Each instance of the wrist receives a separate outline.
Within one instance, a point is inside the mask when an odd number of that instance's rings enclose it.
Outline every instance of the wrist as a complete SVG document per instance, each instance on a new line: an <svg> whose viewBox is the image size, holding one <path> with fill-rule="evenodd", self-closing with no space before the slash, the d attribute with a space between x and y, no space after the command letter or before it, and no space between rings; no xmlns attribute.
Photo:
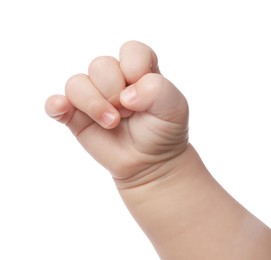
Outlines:
<svg viewBox="0 0 271 260"><path fill-rule="evenodd" d="M119 178L113 177L116 186L119 191L129 189L137 188L145 186L145 187L155 185L161 184L165 181L163 180L169 178L171 179L174 176L179 175L180 169L185 167L189 162L188 161L191 151L196 153L190 144L186 143L183 147L179 153L174 152L174 155L169 159L167 158L153 164L149 162L149 166L146 166L146 162L142 162L142 170L137 171L131 176L127 178Z"/></svg>
<svg viewBox="0 0 271 260"><path fill-rule="evenodd" d="M161 259L200 259L203 254L206 259L217 259L217 255L221 255L220 259L248 259L246 252L252 256L257 255L261 251L266 255L270 254L267 244L270 243L270 230L232 198L214 179L205 167L193 146L189 145L183 153L153 170L148 178L143 173L142 178L137 178L126 181L116 182L120 195L133 216L154 246ZM254 234L257 229L259 234ZM190 251L188 256L186 250Z"/></svg>
<svg viewBox="0 0 271 260"><path fill-rule="evenodd" d="M202 197L200 190L204 189L206 191L208 188L206 184L211 179L208 172L194 148L189 144L184 152L168 161L151 167L147 175L144 171L141 176L139 175L123 180L115 180L116 185L123 200L129 210L142 229L151 241L161 257L164 253L159 250L174 251L170 246L175 245L174 241L178 241L178 236L192 224L195 218L207 211L206 207L210 207Z"/></svg>

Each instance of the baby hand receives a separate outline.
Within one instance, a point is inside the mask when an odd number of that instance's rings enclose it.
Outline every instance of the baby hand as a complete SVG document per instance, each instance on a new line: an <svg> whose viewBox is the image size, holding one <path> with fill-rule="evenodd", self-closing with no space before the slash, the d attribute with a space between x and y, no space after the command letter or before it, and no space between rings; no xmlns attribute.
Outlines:
<svg viewBox="0 0 271 260"><path fill-rule="evenodd" d="M126 43L121 47L119 61L112 57L107 56L94 58L89 67L88 75L81 74L71 77L67 82L65 90L65 96L57 95L49 97L44 107L48 115L67 125L85 149L99 162L108 169L116 180L127 181L143 178L168 161L181 154L186 149L188 142L188 106L186 100L179 90L159 72L157 57L151 48L140 42L131 41Z"/></svg>

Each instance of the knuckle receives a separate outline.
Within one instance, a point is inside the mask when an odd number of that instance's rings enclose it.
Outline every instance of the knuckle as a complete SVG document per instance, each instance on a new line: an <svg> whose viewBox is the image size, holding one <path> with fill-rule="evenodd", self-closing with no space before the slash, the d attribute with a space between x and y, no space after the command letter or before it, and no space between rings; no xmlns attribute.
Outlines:
<svg viewBox="0 0 271 260"><path fill-rule="evenodd" d="M81 84L81 83L87 76L83 74L76 74L72 76L67 80L65 87L65 92L68 93L69 93L80 84Z"/></svg>
<svg viewBox="0 0 271 260"><path fill-rule="evenodd" d="M131 41L126 43L121 47L120 54L120 65L128 83L134 83L139 80L142 76L152 71L152 67L157 65L153 63L152 54L152 50L146 45L142 43L134 41ZM132 60L133 62L130 61Z"/></svg>
<svg viewBox="0 0 271 260"><path fill-rule="evenodd" d="M88 68L89 74L97 73L102 72L104 72L104 68L110 66L112 64L118 63L116 62L118 61L114 58L110 56L99 56L92 60L92 62L90 63Z"/></svg>

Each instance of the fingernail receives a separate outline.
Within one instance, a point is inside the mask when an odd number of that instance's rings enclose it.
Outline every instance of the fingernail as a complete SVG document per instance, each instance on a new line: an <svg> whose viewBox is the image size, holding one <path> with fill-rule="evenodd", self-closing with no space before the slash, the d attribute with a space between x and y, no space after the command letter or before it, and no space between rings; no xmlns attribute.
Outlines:
<svg viewBox="0 0 271 260"><path fill-rule="evenodd" d="M110 126L114 121L116 117L116 115L114 113L110 112L105 112L102 116L102 121L105 126Z"/></svg>
<svg viewBox="0 0 271 260"><path fill-rule="evenodd" d="M136 98L136 91L134 87L129 87L125 89L121 94L122 99L126 102L129 103L135 100Z"/></svg>

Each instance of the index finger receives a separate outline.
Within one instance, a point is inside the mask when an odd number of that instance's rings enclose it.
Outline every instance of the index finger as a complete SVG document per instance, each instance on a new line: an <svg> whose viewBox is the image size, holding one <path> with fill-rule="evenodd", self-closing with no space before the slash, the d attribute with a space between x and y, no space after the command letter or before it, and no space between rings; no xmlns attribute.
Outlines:
<svg viewBox="0 0 271 260"><path fill-rule="evenodd" d="M123 73L128 84L132 84L139 80L143 75L150 73L160 73L158 65L158 59L156 54L150 47L143 43L136 41L128 41L121 47L119 57L120 55L120 66Z"/></svg>

